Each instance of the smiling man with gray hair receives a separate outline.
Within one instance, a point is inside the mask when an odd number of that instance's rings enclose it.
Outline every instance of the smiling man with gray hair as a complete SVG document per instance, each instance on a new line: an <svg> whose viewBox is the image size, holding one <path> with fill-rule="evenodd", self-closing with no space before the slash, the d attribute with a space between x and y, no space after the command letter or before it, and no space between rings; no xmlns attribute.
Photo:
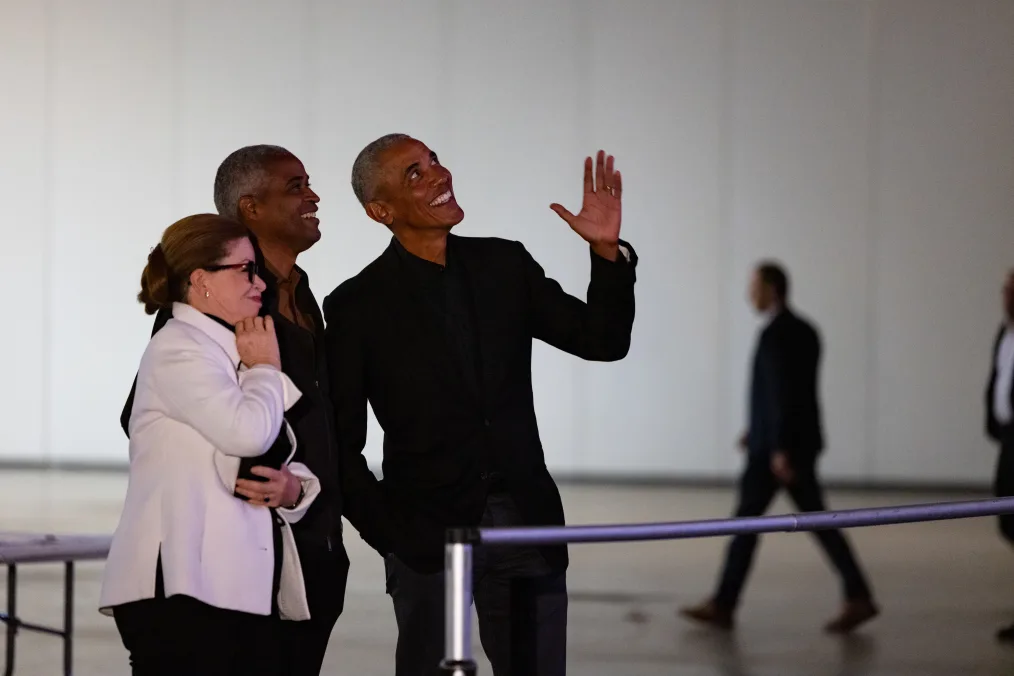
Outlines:
<svg viewBox="0 0 1014 676"><path fill-rule="evenodd" d="M240 218L239 203L241 198L248 195L260 194L269 178L269 167L273 162L293 157L292 153L280 146L263 144L243 147L230 154L220 165L216 174L214 189L214 200L217 211L220 215L232 218Z"/></svg>
<svg viewBox="0 0 1014 676"><path fill-rule="evenodd" d="M232 152L219 166L214 183L214 200L219 214L245 224L253 235L258 273L266 284L261 313L272 317L279 344L282 369L303 395L286 417L297 438L294 460L304 463L320 479L322 491L299 523L293 525L311 617L308 621L281 621L283 660L287 674L313 676L319 674L332 629L342 611L349 563L342 541L341 523L342 503L338 478L337 455L333 410L326 384L328 368L324 351L323 319L305 272L296 265L297 256L321 239L317 209L319 199L300 160L286 149L275 145L251 145ZM265 455L243 461L240 474L250 480L287 473L284 466L251 467L255 462L270 465L271 449ZM134 396L133 389L120 418L127 435ZM158 312L152 336L172 317L171 311ZM198 651L198 646L179 646L180 651ZM268 485L251 480L252 490Z"/></svg>
<svg viewBox="0 0 1014 676"><path fill-rule="evenodd" d="M382 167L381 160L382 156L387 150L410 137L402 133L392 133L379 138L364 148L357 157L353 165L351 181L354 193L360 204L364 206L375 199L376 188L380 180Z"/></svg>
<svg viewBox="0 0 1014 676"><path fill-rule="evenodd" d="M353 164L352 188L369 218L391 231L391 244L376 260L325 298L326 337L340 446L345 517L383 558L398 631L394 675L429 676L439 673L444 634L443 540L447 528L564 524L564 512L558 489L545 464L532 394L532 344L535 338L581 359L606 362L624 359L629 348L635 310L636 253L620 239L622 180L611 155L585 158L582 208L576 216L557 203L550 206L583 242L589 256L590 278L586 301L567 294L516 240L455 236L450 231L465 218L447 168L427 145L404 134L388 134L366 145ZM561 676L566 673L568 549L558 546L479 550L473 572L480 638L496 676ZM383 481L374 476L365 460L368 403L383 431Z"/></svg>

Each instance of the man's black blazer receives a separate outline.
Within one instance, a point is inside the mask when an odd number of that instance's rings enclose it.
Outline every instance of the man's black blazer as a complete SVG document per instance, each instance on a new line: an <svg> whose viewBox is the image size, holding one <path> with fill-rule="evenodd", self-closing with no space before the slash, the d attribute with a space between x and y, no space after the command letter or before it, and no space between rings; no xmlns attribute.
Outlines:
<svg viewBox="0 0 1014 676"><path fill-rule="evenodd" d="M996 364L1000 347L1007 329L1006 324L1001 326L994 342L994 347L992 355L991 370L985 396L986 422L986 432L991 439L999 443L1014 444L1014 425L1002 426L995 416L994 407L994 391L997 383L998 375ZM1014 386L1009 395L1014 409Z"/></svg>
<svg viewBox="0 0 1014 676"><path fill-rule="evenodd" d="M563 502L546 467L534 409L531 370L532 341L538 339L585 360L619 361L628 353L635 310L634 293L636 255L625 242L631 258L610 262L593 253L587 303L568 294L545 273L520 243L494 238L449 237L448 252L465 273L476 326L481 381L479 397L470 389L448 342L442 321L419 295L394 243L361 273L338 286L324 301L326 336L338 433L345 516L382 556L392 552L420 573L441 570L446 527L479 525L487 494L486 471L495 470L503 474L526 525L563 525ZM367 427L367 401L384 431L383 480L378 482L363 457ZM544 548L543 553L554 570L567 568L566 547Z"/></svg>
<svg viewBox="0 0 1014 676"><path fill-rule="evenodd" d="M824 448L824 442L818 389L821 342L817 331L811 324L788 309L783 309L761 333L754 355L749 404L748 450L752 455L767 456L776 451L785 451L794 462L802 463L813 462Z"/></svg>

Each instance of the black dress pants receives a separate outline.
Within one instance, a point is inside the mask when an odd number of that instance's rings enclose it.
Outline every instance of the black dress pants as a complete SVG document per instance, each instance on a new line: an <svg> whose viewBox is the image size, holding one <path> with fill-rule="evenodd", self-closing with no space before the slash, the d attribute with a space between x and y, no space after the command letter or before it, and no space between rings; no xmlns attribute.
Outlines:
<svg viewBox="0 0 1014 676"><path fill-rule="evenodd" d="M114 619L122 641L129 654L133 676L178 676L182 674L193 676L287 676L282 669L282 621L278 618L277 597L281 573L281 543L280 517L273 513L272 530L275 556L271 594L272 602L272 615L265 616L218 608L184 595L165 596L161 554L156 561L155 597L125 604L113 608Z"/></svg>
<svg viewBox="0 0 1014 676"><path fill-rule="evenodd" d="M735 513L735 517L750 517L764 515L782 485L771 471L769 457L750 454L746 469L740 479L739 504ZM725 565L714 601L723 609L731 611L736 608L753 560L758 540L757 534L734 536L727 549ZM843 534L837 530L822 530L814 533L820 545L842 578L844 595L848 601L870 600L871 596L870 588ZM795 479L786 489L798 509L804 513L826 510L822 488L817 476L815 461L794 466Z"/></svg>
<svg viewBox="0 0 1014 676"><path fill-rule="evenodd" d="M349 566L349 560L341 540L331 539L330 548L326 542L299 545L300 560L311 618L305 621L280 621L282 634L282 664L284 676L318 676L334 626L343 609Z"/></svg>
<svg viewBox="0 0 1014 676"><path fill-rule="evenodd" d="M565 572L553 573L537 549L524 547L504 548L477 547L473 561L473 596L478 615L481 644L492 666L494 676L563 676L566 672L566 642L568 602ZM444 573L420 574L393 555L386 558L387 590L392 598L399 632L396 654L395 676L430 676L438 674L444 646ZM481 526L486 527L516 526L521 523L516 507L508 494L489 495Z"/></svg>
<svg viewBox="0 0 1014 676"><path fill-rule="evenodd" d="M255 615L213 607L188 596L175 595L167 598L154 598L126 604L114 608L114 618L124 645L129 652L133 676L280 676L280 621L276 617Z"/></svg>
<svg viewBox="0 0 1014 676"><path fill-rule="evenodd" d="M1000 452L998 458L994 483L994 492L997 497L1009 497L1014 496L1014 434L1009 428L1004 435L1004 440L1001 444ZM1014 514L1003 514L998 517L1000 531L1002 535L1009 543L1014 544Z"/></svg>

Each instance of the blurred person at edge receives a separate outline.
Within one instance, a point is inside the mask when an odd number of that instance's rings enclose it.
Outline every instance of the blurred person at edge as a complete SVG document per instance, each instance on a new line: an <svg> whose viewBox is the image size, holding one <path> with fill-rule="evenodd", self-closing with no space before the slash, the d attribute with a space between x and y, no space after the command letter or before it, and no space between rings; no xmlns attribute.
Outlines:
<svg viewBox="0 0 1014 676"><path fill-rule="evenodd" d="M988 436L1000 446L993 489L997 497L1014 497L1014 268L1008 272L1002 294L1004 318L995 340L993 354L993 363L986 394L986 428ZM999 515L999 525L1002 536L1010 543L1014 545L1014 514ZM997 637L1001 642L1014 644L1014 624L999 630Z"/></svg>
<svg viewBox="0 0 1014 676"><path fill-rule="evenodd" d="M147 346L140 363L130 418L129 482L124 505L104 571L99 609L113 616L136 676L179 674L206 675L283 675L280 619L307 620L309 611L290 523L299 521L320 492L319 482L304 464L292 462L291 430L284 417L302 395L282 370L273 319L258 317L265 285L258 273L254 250L245 225L216 215L199 214L171 224L148 257L138 298L149 315L164 309L173 315ZM239 478L242 457L279 465L263 482Z"/></svg>

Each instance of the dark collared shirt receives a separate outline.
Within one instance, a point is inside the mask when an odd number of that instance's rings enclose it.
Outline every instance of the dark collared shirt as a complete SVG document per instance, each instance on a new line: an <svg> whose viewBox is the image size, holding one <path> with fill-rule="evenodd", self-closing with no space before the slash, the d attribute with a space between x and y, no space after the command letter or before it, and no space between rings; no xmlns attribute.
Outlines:
<svg viewBox="0 0 1014 676"><path fill-rule="evenodd" d="M394 245L403 263L418 286L414 290L444 327L452 355L468 386L476 397L482 397L481 359L471 286L465 270L449 242L445 257L445 266L418 257L406 250L395 237ZM490 493L503 493L509 491L504 476L495 465L491 457L483 456L482 463L484 467L482 476Z"/></svg>
<svg viewBox="0 0 1014 676"><path fill-rule="evenodd" d="M278 302L278 312L284 317L296 325L314 334L315 326L312 316L301 310L296 300L296 290L302 278L298 267L294 266L287 278L281 276L265 258L265 266L268 272L275 277Z"/></svg>
<svg viewBox="0 0 1014 676"><path fill-rule="evenodd" d="M447 335L453 356L472 390L478 395L481 381L480 362L470 287L462 265L454 257L454 253L449 246L446 255L446 264L442 265L420 258L408 252L395 237L394 242L396 250L418 284L415 290L422 298L430 310L441 320Z"/></svg>

